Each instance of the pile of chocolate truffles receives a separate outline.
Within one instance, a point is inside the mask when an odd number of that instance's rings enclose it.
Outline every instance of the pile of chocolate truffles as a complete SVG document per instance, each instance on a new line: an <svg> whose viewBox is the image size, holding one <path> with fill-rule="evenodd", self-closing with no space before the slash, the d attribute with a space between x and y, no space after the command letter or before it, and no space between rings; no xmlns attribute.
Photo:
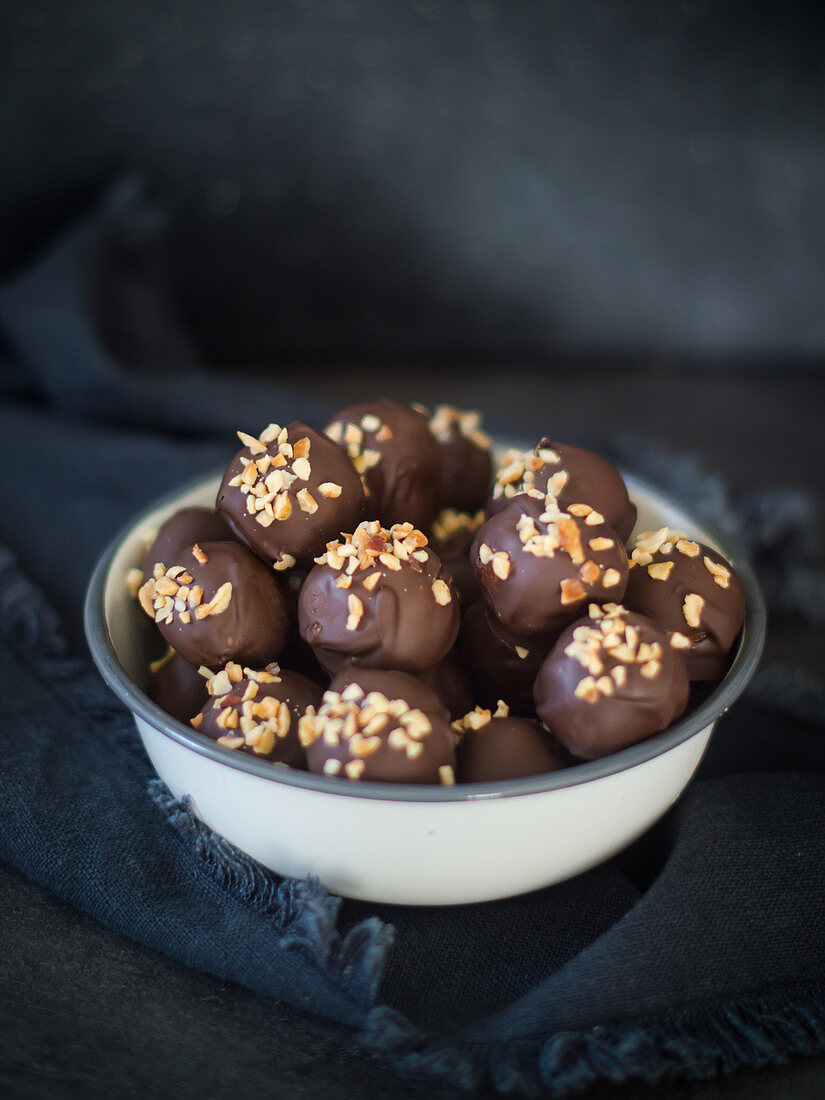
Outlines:
<svg viewBox="0 0 825 1100"><path fill-rule="evenodd" d="M343 408L320 433L302 423L270 424L257 435L238 431L241 447L226 469L214 509L189 508L176 513L154 534L141 565L130 572L129 585L169 648L150 669L149 696L170 714L231 751L346 781L444 784L493 781L546 773L623 749L669 727L686 709L691 681L723 677L746 611L743 587L729 562L685 533L667 528L630 537L637 515L619 471L603 457L582 448L543 439L529 452L508 451L494 472L490 444L477 414L442 405L433 412L386 398Z"/></svg>

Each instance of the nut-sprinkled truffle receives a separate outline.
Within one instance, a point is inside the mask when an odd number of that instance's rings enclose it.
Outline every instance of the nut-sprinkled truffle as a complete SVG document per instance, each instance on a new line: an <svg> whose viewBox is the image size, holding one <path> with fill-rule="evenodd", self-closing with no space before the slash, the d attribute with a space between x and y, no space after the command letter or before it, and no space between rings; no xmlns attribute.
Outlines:
<svg viewBox="0 0 825 1100"><path fill-rule="evenodd" d="M586 503L602 514L607 525L614 529L623 543L629 537L636 519L636 507L629 499L626 486L617 469L604 457L594 452L568 444L551 443L545 438L531 451L523 452L512 450L505 453L496 475L492 493L488 503L488 511L491 515L505 507L513 499L527 497L542 499L548 491L557 497L562 507L581 502Z"/></svg>
<svg viewBox="0 0 825 1100"><path fill-rule="evenodd" d="M354 780L452 785L455 780L454 736L445 709L435 694L413 677L401 672L358 669L348 671L333 681L316 714L310 708L300 722L300 739L306 750L309 770L314 773Z"/></svg>
<svg viewBox="0 0 825 1100"><path fill-rule="evenodd" d="M470 558L470 549L475 534L487 518L482 510L472 513L443 509L432 523L430 544L453 580L463 610L468 607L481 595Z"/></svg>
<svg viewBox="0 0 825 1100"><path fill-rule="evenodd" d="M205 683L211 698L190 721L193 728L215 740L222 746L294 768L306 770L306 756L298 736L298 722L308 708L320 706L322 691L319 686L297 673L281 670L276 662L259 671L230 661L222 670Z"/></svg>
<svg viewBox="0 0 825 1100"><path fill-rule="evenodd" d="M344 449L298 420L284 428L272 423L256 437L238 431L239 437L244 445L227 468L217 499L217 506L239 538L264 560L278 571L309 564L312 558L323 550L325 543L343 530L351 529L362 518L365 501L363 485Z"/></svg>
<svg viewBox="0 0 825 1100"><path fill-rule="evenodd" d="M449 712L451 719L458 719L473 707L473 694L469 679L463 670L455 651L451 650L432 670L420 674L421 681L435 693Z"/></svg>
<svg viewBox="0 0 825 1100"><path fill-rule="evenodd" d="M157 562L168 563L175 561L179 553L197 543L234 540L234 536L225 519L213 509L193 507L179 510L166 520L158 530L144 557L143 568L144 579L152 576L154 566Z"/></svg>
<svg viewBox="0 0 825 1100"><path fill-rule="evenodd" d="M156 622L165 640L190 663L215 669L232 660L259 667L277 657L283 648L289 631L290 615L288 598L275 576L245 547L235 542L213 542L194 546L180 554L168 567L163 563L156 563L153 575L139 590L139 599L144 610Z"/></svg>
<svg viewBox="0 0 825 1100"><path fill-rule="evenodd" d="M459 783L499 781L547 773L564 768L564 760L545 729L535 720L511 716L505 703L500 701L495 712L477 707L452 724L461 737L456 750L457 765L456 774Z"/></svg>
<svg viewBox="0 0 825 1100"><path fill-rule="evenodd" d="M165 656L150 665L150 677L147 685L146 692L150 699L173 717L184 723L188 723L191 716L201 708L208 698L205 676L197 668L185 660L170 647Z"/></svg>
<svg viewBox="0 0 825 1100"><path fill-rule="evenodd" d="M415 674L428 670L446 655L456 638L459 622L458 600L437 556L428 548L426 536L407 523L384 529L377 520L360 524L353 534L329 543L301 587L298 612L300 634L311 646L321 664L333 675L350 666L401 670Z"/></svg>
<svg viewBox="0 0 825 1100"><path fill-rule="evenodd" d="M630 572L624 602L631 609L651 618L668 633L670 644L682 652L690 680L720 679L727 670L731 649L744 621L746 600L743 585L730 564L715 550L690 538L682 532L664 527L656 531L639 535L632 550Z"/></svg>
<svg viewBox="0 0 825 1100"><path fill-rule="evenodd" d="M589 616L570 626L560 637L540 669L534 686L535 708L558 742L573 755L586 760L602 757L636 743L670 726L683 712L687 703L689 686L683 658L669 645L666 634L654 622L617 604L595 605L590 606Z"/></svg>
<svg viewBox="0 0 825 1100"><path fill-rule="evenodd" d="M472 512L482 508L489 492L492 475L491 440L480 428L481 415L474 411L462 411L446 404L436 408L430 420L430 428L440 447L442 499L445 506L467 512Z"/></svg>
<svg viewBox="0 0 825 1100"><path fill-rule="evenodd" d="M325 430L330 439L345 446L354 466L363 477L369 494L365 514L367 518L377 519L386 526L407 522L426 530L441 506L441 456L439 446L429 427L428 414L387 397L343 408L338 412ZM338 530L351 529L351 525L341 525Z"/></svg>
<svg viewBox="0 0 825 1100"><path fill-rule="evenodd" d="M549 649L549 645L531 648L524 645L509 645L493 632L489 619L491 614L483 600L479 600L469 608L464 617L459 637L458 648L463 666L471 680L476 698L488 705L494 706L499 699L505 700L513 711L521 715L534 713L533 686L538 671Z"/></svg>
<svg viewBox="0 0 825 1100"><path fill-rule="evenodd" d="M615 532L605 524L603 517L587 504L571 503L564 512L560 511L552 494L543 499L523 498L488 520L475 535L471 555L479 586L496 619L512 636L546 638L582 613L589 601L620 600L626 585L628 565L624 547Z"/></svg>

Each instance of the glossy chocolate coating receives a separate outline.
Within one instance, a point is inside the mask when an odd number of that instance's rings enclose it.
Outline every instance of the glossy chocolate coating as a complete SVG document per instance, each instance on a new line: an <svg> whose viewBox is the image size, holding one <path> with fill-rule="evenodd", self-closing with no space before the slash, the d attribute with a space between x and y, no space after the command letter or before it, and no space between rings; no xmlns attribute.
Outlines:
<svg viewBox="0 0 825 1100"><path fill-rule="evenodd" d="M443 506L461 511L472 512L482 508L489 492L492 475L491 442L488 436L480 430L480 417L478 413L463 411L444 405L436 408L430 420L430 428L438 443L441 457L441 493Z"/></svg>
<svg viewBox="0 0 825 1100"><path fill-rule="evenodd" d="M255 667L262 667L280 654L288 636L290 624L290 605L288 596L273 573L245 547L236 542L210 542L182 552L167 570L167 579L188 589L202 588L202 596L196 608L185 601L185 610L161 608L155 610L155 620L164 639L191 664L217 669L232 660ZM198 613L223 591L227 582L232 586L226 609L200 617ZM141 603L147 611L146 596L141 595ZM157 582L149 580L141 591ZM176 599L172 593L164 599ZM169 579L170 570L177 576Z"/></svg>
<svg viewBox="0 0 825 1100"><path fill-rule="evenodd" d="M219 513L212 509L193 507L179 510L163 523L146 552L143 564L144 577L151 576L154 565L159 562L167 566L174 562L180 552L196 543L233 540L234 536L225 520Z"/></svg>
<svg viewBox="0 0 825 1100"><path fill-rule="evenodd" d="M444 508L434 520L431 530L430 544L451 577L458 595L462 610L467 608L481 595L470 558L470 549L476 532L484 522L485 516L482 511L471 513Z"/></svg>
<svg viewBox="0 0 825 1100"><path fill-rule="evenodd" d="M320 706L322 691L319 686L298 673L280 669L275 663L262 670L242 669L231 662L225 670L227 677L216 677L208 684L211 696L192 720L192 725L201 733L231 749L272 762L306 770L306 755L298 736L298 722L309 706ZM272 706L270 699L283 706Z"/></svg>
<svg viewBox="0 0 825 1100"><path fill-rule="evenodd" d="M587 503L602 515L607 525L614 529L623 543L629 538L636 519L636 506L630 501L624 481L615 466L602 456L589 450L568 444L552 443L543 439L532 452L508 452L499 471L488 504L488 511L491 515L503 509L510 500L522 498L524 494L544 494L551 489L562 507L578 503ZM508 480L518 462L527 463L522 476ZM506 467L510 472L506 485L501 475ZM531 464L538 467L534 470L528 469Z"/></svg>
<svg viewBox="0 0 825 1100"><path fill-rule="evenodd" d="M197 668L176 653L172 653L155 671L151 672L146 691L149 698L174 718L184 723L188 723L192 716L204 705L208 697L205 677L200 674Z"/></svg>
<svg viewBox="0 0 825 1100"><path fill-rule="evenodd" d="M435 693L449 712L451 719L457 719L466 714L473 706L473 691L469 680L462 668L455 651L451 650L434 668L420 675L421 681Z"/></svg>
<svg viewBox="0 0 825 1100"><path fill-rule="evenodd" d="M305 718L301 725L301 736L306 749L309 770L317 774L334 775L350 780L436 784L453 782L455 763L454 738L446 710L436 695L419 680L403 672L360 669L350 669L334 679L316 719ZM381 700L369 694L378 693L394 706L395 713L386 713Z"/></svg>
<svg viewBox="0 0 825 1100"><path fill-rule="evenodd" d="M565 630L540 668L534 687L536 711L558 742L575 757L587 760L598 758L627 747L669 727L683 712L688 700L689 685L683 658L670 646L666 634L650 619L611 604L603 610L593 606L590 614Z"/></svg>
<svg viewBox="0 0 825 1100"><path fill-rule="evenodd" d="M458 648L463 667L470 679L477 699L486 705L495 706L499 699L504 700L515 713L522 715L534 714L533 687L536 676L549 648L535 648L521 647L521 653L503 641L491 630L487 608L483 600L479 600L469 608L464 617L459 637Z"/></svg>
<svg viewBox="0 0 825 1100"><path fill-rule="evenodd" d="M377 519L385 526L407 522L426 530L441 507L441 455L438 443L429 428L429 417L425 413L387 397L342 408L335 416L325 430L330 437L346 447L355 466L365 479L368 495L365 515L371 519ZM341 526L338 530L352 530L351 526Z"/></svg>
<svg viewBox="0 0 825 1100"><path fill-rule="evenodd" d="M496 618L510 635L537 639L537 644L548 643L559 629L580 615L591 601L621 600L627 580L627 555L616 533L585 505L572 505L573 509L587 515L558 514L544 510L552 505L552 498L538 500L526 497L493 516L476 533L471 552L475 574L485 600Z"/></svg>
<svg viewBox="0 0 825 1100"><path fill-rule="evenodd" d="M464 731L456 749L456 776L459 783L472 783L505 780L543 774L561 769L565 766L564 759L545 729L535 720L506 715L490 717L484 724Z"/></svg>
<svg viewBox="0 0 825 1100"><path fill-rule="evenodd" d="M259 442L251 437L229 464L218 494L217 507L226 518L234 533L264 561L279 568L291 568L296 564L311 567L313 557L323 551L326 542L345 530L352 530L362 517L365 501L363 485L344 449L299 421L294 421L273 438L267 428L261 433L265 438ZM277 492L269 507L250 514L247 503L258 487L264 496ZM256 480L250 492L242 479L250 461L255 461ZM301 452L293 456L293 448Z"/></svg>
<svg viewBox="0 0 825 1100"><path fill-rule="evenodd" d="M728 668L731 650L744 621L746 601L743 585L728 561L716 551L687 537L682 533L663 528L659 531L640 536L634 549L624 602L630 608L649 617L667 632L673 643L680 645L690 680L710 680L722 678Z"/></svg>
<svg viewBox="0 0 825 1100"><path fill-rule="evenodd" d="M350 560L329 550L306 577L299 595L299 631L304 640L309 643L322 666L333 675L351 666L400 670L415 674L431 669L453 646L459 627L459 604L448 575L420 532L413 531L406 545L414 548L403 561L392 552L395 543L390 533L376 522L361 525L352 536L362 546L370 539L371 550L362 549L358 568L350 575L340 566ZM350 577L349 587L338 587Z"/></svg>

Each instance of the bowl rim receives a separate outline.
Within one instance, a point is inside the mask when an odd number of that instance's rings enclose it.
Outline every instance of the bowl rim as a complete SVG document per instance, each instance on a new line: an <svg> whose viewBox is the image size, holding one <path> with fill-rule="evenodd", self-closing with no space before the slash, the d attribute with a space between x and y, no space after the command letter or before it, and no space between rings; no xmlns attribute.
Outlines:
<svg viewBox="0 0 825 1100"><path fill-rule="evenodd" d="M118 660L106 621L105 600L108 580L113 561L125 540L154 512L222 477L222 469L199 477L153 501L119 531L100 556L89 581L84 608L84 628L91 655L105 683L131 711L157 731L196 754L273 783L341 797L374 799L392 802L427 803L462 802L518 797L577 786L626 771L672 750L714 724L741 694L757 667L766 637L766 610L756 577L742 553L714 523L670 496L667 491L620 467L629 490L638 489L655 502L682 513L686 520L709 536L736 570L743 584L746 598L746 612L737 650L727 674L700 704L666 730L629 747L596 760L579 763L555 772L515 779L448 786L382 783L369 780L357 783L281 767L222 746L166 713L133 682Z"/></svg>

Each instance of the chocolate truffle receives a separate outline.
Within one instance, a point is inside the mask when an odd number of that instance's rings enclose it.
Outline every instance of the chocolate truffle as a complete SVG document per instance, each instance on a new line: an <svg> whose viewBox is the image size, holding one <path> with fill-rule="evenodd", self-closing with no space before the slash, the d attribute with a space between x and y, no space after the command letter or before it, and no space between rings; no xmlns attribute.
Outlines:
<svg viewBox="0 0 825 1100"><path fill-rule="evenodd" d="M558 742L576 758L594 759L628 747L668 727L683 713L688 699L689 684L683 658L671 646L665 633L652 621L617 604L593 605L588 616L571 625L560 637L540 669L534 687L536 711Z"/></svg>
<svg viewBox="0 0 825 1100"><path fill-rule="evenodd" d="M486 519L483 509L473 513L457 511L453 509L443 509L432 523L430 544L453 580L462 609L468 608L481 595L470 558L470 549L475 534Z"/></svg>
<svg viewBox="0 0 825 1100"><path fill-rule="evenodd" d="M715 550L690 538L683 532L664 527L638 536L631 554L630 572L624 602L631 609L649 617L667 632L672 646L681 650L690 680L709 680L721 678L727 670L731 649L744 621L746 600L743 585L730 564Z"/></svg>
<svg viewBox="0 0 825 1100"><path fill-rule="evenodd" d="M487 510L491 515L504 508L510 500L526 497L542 499L549 490L557 498L562 507L585 502L603 515L607 525L614 529L622 542L626 542L636 521L636 509L630 500L624 481L616 468L604 457L594 452L568 444L549 443L545 438L531 451L523 452L512 450L506 452L498 469Z"/></svg>
<svg viewBox="0 0 825 1100"><path fill-rule="evenodd" d="M533 683L550 646L530 648L522 645L508 645L493 632L490 625L490 613L482 599L471 606L464 616L459 637L458 648L463 667L470 678L476 697L486 704L494 706L499 699L505 700L515 713L530 715L534 714Z"/></svg>
<svg viewBox="0 0 825 1100"><path fill-rule="evenodd" d="M479 412L459 410L447 404L436 408L430 420L430 429L439 444L441 460L441 493L444 506L471 513L482 508L489 492L492 475L491 440L480 428L481 418Z"/></svg>
<svg viewBox="0 0 825 1100"><path fill-rule="evenodd" d="M602 515L586 504L573 504L561 512L553 496L539 499L528 497L514 503L488 520L477 533L470 554L483 596L498 621L510 635L547 641L563 626L580 615L590 601L620 599L626 586L628 566L625 550L615 531L606 525Z"/></svg>
<svg viewBox="0 0 825 1100"><path fill-rule="evenodd" d="M196 545L182 553L165 569L160 563L155 566L154 574L139 590L140 605L157 624L165 640L190 663L216 669L233 660L259 667L276 658L284 647L290 627L290 600L275 577L259 559L238 542L215 542Z"/></svg>
<svg viewBox="0 0 825 1100"><path fill-rule="evenodd" d="M150 676L146 691L148 697L170 715L183 723L188 723L193 714L199 710L208 699L205 676L197 668L185 660L170 647L164 657L150 665Z"/></svg>
<svg viewBox="0 0 825 1100"><path fill-rule="evenodd" d="M456 776L459 783L487 782L512 779L552 772L564 767L562 756L545 729L535 720L511 716L506 704L500 702L495 712L477 707L452 724L461 737L456 750Z"/></svg>
<svg viewBox="0 0 825 1100"><path fill-rule="evenodd" d="M354 466L363 477L368 493L366 518L378 520L386 526L408 522L425 530L441 507L441 451L429 427L429 418L426 412L387 398L377 400L349 406L339 411L325 430L330 439L345 446ZM338 530L347 530L352 525L341 525Z"/></svg>
<svg viewBox="0 0 825 1100"><path fill-rule="evenodd" d="M259 757L271 762L306 770L306 755L298 736L299 720L310 707L320 706L322 695L320 687L298 673L282 670L276 662L257 670L229 661L226 667L205 683L210 698L191 720L192 727L226 747Z"/></svg>
<svg viewBox="0 0 825 1100"><path fill-rule="evenodd" d="M462 668L455 651L451 650L432 670L420 674L421 681L435 693L449 712L451 719L458 719L469 711L473 705L473 694L470 682Z"/></svg>
<svg viewBox="0 0 825 1100"><path fill-rule="evenodd" d="M436 695L415 678L402 672L358 669L346 672L333 681L317 714L310 708L300 722L300 739L306 750L309 770L314 773L354 780L451 785L455 780L454 736L445 709Z"/></svg>
<svg viewBox="0 0 825 1100"><path fill-rule="evenodd" d="M385 529L376 520L360 524L353 534L329 544L304 582L299 595L298 616L301 636L310 644L322 666L333 675L350 666L401 670L415 674L430 669L444 657L455 641L459 624L459 606L452 585L438 558L427 545L427 537L408 523Z"/></svg>
<svg viewBox="0 0 825 1100"><path fill-rule="evenodd" d="M175 561L179 553L197 543L232 540L234 536L224 518L213 509L194 507L180 510L174 514L162 524L145 554L143 565L144 578L152 577L154 565L160 562L165 566Z"/></svg>
<svg viewBox="0 0 825 1100"><path fill-rule="evenodd" d="M217 506L237 536L263 560L278 570L290 569L297 564L309 566L313 557L322 551L325 543L343 530L352 529L362 517L365 501L364 487L344 449L298 420L283 428L271 423L257 438L242 432L237 433L244 445L227 468L217 499Z"/></svg>

